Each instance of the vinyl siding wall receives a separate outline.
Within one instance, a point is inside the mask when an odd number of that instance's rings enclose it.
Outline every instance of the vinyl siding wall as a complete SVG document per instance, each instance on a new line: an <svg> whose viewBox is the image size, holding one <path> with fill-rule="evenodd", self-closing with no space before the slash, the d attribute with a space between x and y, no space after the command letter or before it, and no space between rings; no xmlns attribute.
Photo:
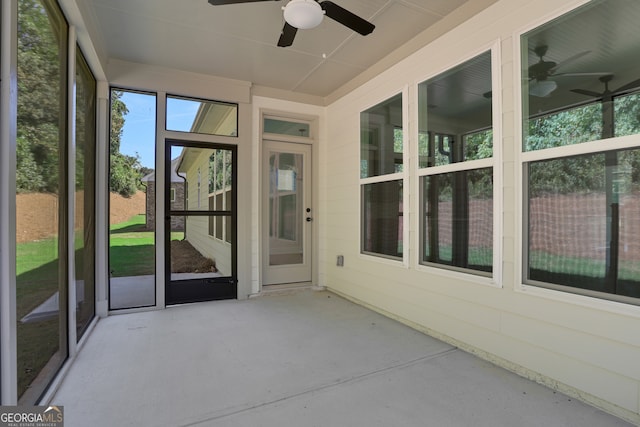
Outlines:
<svg viewBox="0 0 640 427"><path fill-rule="evenodd" d="M577 397L633 422L640 423L640 307L522 285L520 256L522 244L520 150L518 92L519 60L518 43L521 34L583 3L551 0L505 0L500 1L337 101L328 106L326 144L322 150L321 166L324 221L322 228L321 283L334 291L519 373ZM417 84L473 57L491 48L495 50L493 70L494 94L501 106L494 118L495 139L494 154L498 176L496 187L498 226L495 231L499 251L493 255L500 260L492 279L418 265L418 182L411 155L415 142L409 144L407 199L405 210L409 225L408 240L404 242L405 262L396 262L360 254L360 112L401 92L408 98L409 133L417 126ZM335 266L337 255L344 255L344 267Z"/></svg>
<svg viewBox="0 0 640 427"><path fill-rule="evenodd" d="M215 238L209 235L209 216L188 216L186 223L186 240L204 256L214 260L218 271L225 275L231 275L232 270L231 249L231 244ZM207 210L209 205L208 175L209 167L209 156L211 152L204 149L202 153L186 172L188 185L189 199L189 209L196 210ZM197 203L198 197L198 188L197 184L198 168L201 172L200 203L199 208Z"/></svg>

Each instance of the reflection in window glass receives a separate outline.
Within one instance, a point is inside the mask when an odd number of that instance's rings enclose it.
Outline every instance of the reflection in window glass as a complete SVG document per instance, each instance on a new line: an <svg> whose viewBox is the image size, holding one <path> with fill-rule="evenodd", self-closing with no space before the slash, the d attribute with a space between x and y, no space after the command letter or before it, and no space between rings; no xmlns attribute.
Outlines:
<svg viewBox="0 0 640 427"><path fill-rule="evenodd" d="M264 127L263 131L266 133L303 137L310 137L310 123L296 122L278 119L266 118L264 120Z"/></svg>
<svg viewBox="0 0 640 427"><path fill-rule="evenodd" d="M528 122L529 126L524 148L528 151L557 147L601 139L603 130L602 123L602 105L598 103L582 106L537 117L532 117Z"/></svg>
<svg viewBox="0 0 640 427"><path fill-rule="evenodd" d="M67 131L66 105L67 25L61 12L54 2L29 1L18 1L17 66L18 93L17 97L16 242L17 393L20 404L29 405L35 404L67 357L67 319L68 275L66 257L68 246L66 225L68 221L66 206L70 197L65 184L68 172L65 166Z"/></svg>
<svg viewBox="0 0 640 427"><path fill-rule="evenodd" d="M634 28L640 18L640 3L621 0L596 0L527 33L521 37L522 58L523 146L524 151L537 150L639 133L639 99L637 94L627 96L630 92L637 91L640 85L636 58L640 57L640 44L633 33L613 34L610 28ZM634 67L630 61L635 61Z"/></svg>
<svg viewBox="0 0 640 427"><path fill-rule="evenodd" d="M389 175L384 181L372 183L361 182L361 253L403 260L403 229L404 225L403 210L403 180L398 180L395 174L402 173L404 169L404 143L403 120L402 93L391 98L365 111L360 113L361 129L360 177L364 179L378 176Z"/></svg>
<svg viewBox="0 0 640 427"><path fill-rule="evenodd" d="M640 93L635 93L630 95L621 96L614 98L615 130L615 137L622 136L632 135L640 133Z"/></svg>
<svg viewBox="0 0 640 427"><path fill-rule="evenodd" d="M304 176L304 158L302 154L296 153L272 151L269 156L269 204L270 210L268 215L270 232L269 239L269 265L278 265L299 264L304 262L304 241L305 237L301 222L304 197L304 186L302 180Z"/></svg>
<svg viewBox="0 0 640 427"><path fill-rule="evenodd" d="M222 102L198 100L172 96L167 96L166 115L166 129L172 131L188 132L205 134L227 136L237 136L238 132L238 105Z"/></svg>
<svg viewBox="0 0 640 427"><path fill-rule="evenodd" d="M471 271L477 274L490 275L493 269L493 170L491 161L493 154L491 51L486 52L420 84L418 89L419 133L418 145L420 176L420 207L421 229L420 237L421 263L448 269ZM452 165L463 163L464 170L452 170ZM433 172L433 167L439 167L437 174Z"/></svg>
<svg viewBox="0 0 640 427"><path fill-rule="evenodd" d="M603 142L601 152L575 156L576 150L556 150L557 147L640 133L640 80L636 67L629 65L640 57L640 43L633 33L611 33L610 28L634 28L640 18L640 3L621 0L595 0L521 36L524 151L547 150L532 156L525 152L523 168L527 175L528 241L525 249L527 266L525 279L531 284L609 299L628 302L630 297L640 298L640 250L637 243L640 239L640 150L604 151L611 145Z"/></svg>
<svg viewBox="0 0 640 427"><path fill-rule="evenodd" d="M640 297L640 150L636 149L533 162L529 164L528 184L529 190L529 226L528 279L563 286L625 296Z"/></svg>
<svg viewBox="0 0 640 427"><path fill-rule="evenodd" d="M95 208L95 132L96 82L78 47L76 59L76 151L75 166L76 170L75 183L75 250L76 306L77 338L79 340L95 314L95 232L94 228Z"/></svg>
<svg viewBox="0 0 640 427"><path fill-rule="evenodd" d="M361 113L361 178L391 174L403 171L402 128L402 95L400 94Z"/></svg>
<svg viewBox="0 0 640 427"><path fill-rule="evenodd" d="M402 259L403 253L403 180L394 180L385 182L362 185L362 253L383 255L388 257Z"/></svg>
<svg viewBox="0 0 640 427"><path fill-rule="evenodd" d="M490 158L493 156L493 129L490 129L470 133L463 136L463 143L465 147L465 160L476 160Z"/></svg>
<svg viewBox="0 0 640 427"><path fill-rule="evenodd" d="M419 103L419 167L422 168L493 157L493 151L491 85L491 52L486 52L477 57L420 84L418 89Z"/></svg>
<svg viewBox="0 0 640 427"><path fill-rule="evenodd" d="M493 256L493 197L492 168L481 169L425 176L421 178L422 198L422 232L423 249L421 261L425 263L436 263L466 269L488 272L492 272Z"/></svg>

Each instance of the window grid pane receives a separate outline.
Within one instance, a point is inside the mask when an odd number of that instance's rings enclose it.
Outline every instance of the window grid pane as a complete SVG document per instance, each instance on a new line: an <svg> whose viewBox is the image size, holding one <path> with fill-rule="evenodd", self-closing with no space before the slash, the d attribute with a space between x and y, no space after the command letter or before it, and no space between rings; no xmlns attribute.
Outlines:
<svg viewBox="0 0 640 427"><path fill-rule="evenodd" d="M465 171L425 176L421 178L423 248L421 262L427 264L437 264L486 272L492 272L493 256L493 197L492 168L486 168L477 170Z"/></svg>
<svg viewBox="0 0 640 427"><path fill-rule="evenodd" d="M76 143L76 208L75 212L76 218L75 240L76 256L75 260L76 288L76 316L77 340L81 338L95 314L95 232L92 226L95 216L95 125L96 81L89 68L78 46L76 52Z"/></svg>
<svg viewBox="0 0 640 427"><path fill-rule="evenodd" d="M402 120L402 94L400 94L361 113L361 172L360 177L364 178L402 172L403 168L403 143Z"/></svg>
<svg viewBox="0 0 640 427"><path fill-rule="evenodd" d="M609 32L612 27L625 28L640 17L640 4L621 0L594 0L521 36L521 49L523 53L521 62L523 125L523 151L529 151L564 146L640 133L638 94L640 80L635 72L631 72L630 64L640 56L640 44ZM602 34L602 38L596 40L596 34ZM565 28L575 29L568 33Z"/></svg>
<svg viewBox="0 0 640 427"><path fill-rule="evenodd" d="M402 258L403 252L403 206L402 201L403 184L401 180L362 185L362 211L363 215L362 234L362 251L366 253L378 254L396 258Z"/></svg>
<svg viewBox="0 0 640 427"><path fill-rule="evenodd" d="M535 281L605 293L636 297L640 297L640 150L636 149L533 162L529 164L528 184L529 190L529 217L528 279ZM553 183L548 182L550 176L554 177Z"/></svg>
<svg viewBox="0 0 640 427"><path fill-rule="evenodd" d="M418 85L419 168L424 168L493 157L492 108L491 52L488 51L468 61Z"/></svg>

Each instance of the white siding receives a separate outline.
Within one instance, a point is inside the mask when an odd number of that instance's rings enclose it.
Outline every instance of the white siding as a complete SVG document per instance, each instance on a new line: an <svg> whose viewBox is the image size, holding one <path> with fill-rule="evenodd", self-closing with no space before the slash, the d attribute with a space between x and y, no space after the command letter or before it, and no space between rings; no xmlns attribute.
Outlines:
<svg viewBox="0 0 640 427"><path fill-rule="evenodd" d="M191 216L187 218L186 234L185 238L190 244L204 256L214 260L217 268L219 272L225 275L232 275L231 244L224 242L209 235L208 220L209 222L209 216ZM189 208L195 210L207 210L209 205L208 178L210 150L203 150L197 160L192 163L186 172L189 191ZM201 176L200 193L200 202L199 209L197 204L198 196L198 187L197 182L198 170L199 168Z"/></svg>
<svg viewBox="0 0 640 427"><path fill-rule="evenodd" d="M521 33L582 3L574 2L559 9L557 0L502 0L329 106L327 110L327 135L320 167L324 178L322 208L325 213L323 229L322 284L335 291L531 378L562 390L636 423L640 423L640 307L540 289L522 288L519 255L521 243L519 211L522 195L519 183L519 150L517 92L518 63L514 63L516 48ZM500 227L494 237L501 240L502 254L501 270L494 273L498 283L489 286L485 278L417 266L417 195L414 171L410 171L409 240L403 245L409 253L409 266L360 255L359 169L360 159L360 112L398 93L408 84L410 97L414 97L415 85L490 48L494 43L498 45L502 88L494 88L494 96L501 94L502 111L498 124L502 135L495 150L500 153L500 179L495 184L501 187ZM337 255L344 255L344 267L336 267ZM416 99L409 98L409 107L413 108ZM415 112L407 112L411 120Z"/></svg>

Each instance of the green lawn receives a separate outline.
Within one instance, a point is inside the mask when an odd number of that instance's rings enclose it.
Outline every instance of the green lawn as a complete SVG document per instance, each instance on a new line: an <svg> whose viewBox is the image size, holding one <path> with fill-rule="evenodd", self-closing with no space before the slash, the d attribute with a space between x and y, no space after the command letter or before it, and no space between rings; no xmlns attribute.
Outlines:
<svg viewBox="0 0 640 427"><path fill-rule="evenodd" d="M110 235L109 262L110 277L119 277L143 275L150 275L155 273L155 256L154 252L155 242L155 237L154 232L145 229L145 215L136 215L128 221L111 226Z"/></svg>
<svg viewBox="0 0 640 427"><path fill-rule="evenodd" d="M110 232L110 268L116 277L153 274L155 269L154 248L155 237L153 231L144 230L145 215L137 215L128 221L112 226ZM25 282L31 284L42 280L49 281L53 278L57 282L58 238L51 238L43 240L18 244L16 249L17 253L16 273L19 278L23 276ZM76 238L76 247L82 247L82 235ZM172 233L172 237L176 234L183 233Z"/></svg>
<svg viewBox="0 0 640 427"><path fill-rule="evenodd" d="M145 215L141 214L133 217L128 221L111 226L110 235L109 261L111 277L120 277L144 275L150 275L155 273L155 232L145 229ZM172 232L171 235L172 240L181 240L184 236L184 232Z"/></svg>
<svg viewBox="0 0 640 427"><path fill-rule="evenodd" d="M16 245L16 299L17 331L17 352L18 393L21 395L59 348L59 327L57 318L49 319L31 323L24 323L19 320L25 316L57 292L59 287L57 238L40 241L23 243Z"/></svg>
<svg viewBox="0 0 640 427"><path fill-rule="evenodd" d="M21 395L59 349L59 321L57 317L30 323L24 323L19 320L59 291L59 269L58 238L50 238L43 240L16 244L16 271L17 277L16 296L17 332L18 394ZM128 221L112 226L110 236L110 264L115 276L153 274L155 269L154 250L154 232L144 230L145 215L139 215ZM82 262L83 233L79 232L76 238L77 262Z"/></svg>
<svg viewBox="0 0 640 427"><path fill-rule="evenodd" d="M606 265L604 260L597 260L585 258L563 256L537 251L532 251L530 255L530 264L532 269L538 269L555 273L566 274L570 274L588 277L603 277L605 273ZM618 272L619 279L630 280L636 281L640 280L640 264L636 261L619 261Z"/></svg>

